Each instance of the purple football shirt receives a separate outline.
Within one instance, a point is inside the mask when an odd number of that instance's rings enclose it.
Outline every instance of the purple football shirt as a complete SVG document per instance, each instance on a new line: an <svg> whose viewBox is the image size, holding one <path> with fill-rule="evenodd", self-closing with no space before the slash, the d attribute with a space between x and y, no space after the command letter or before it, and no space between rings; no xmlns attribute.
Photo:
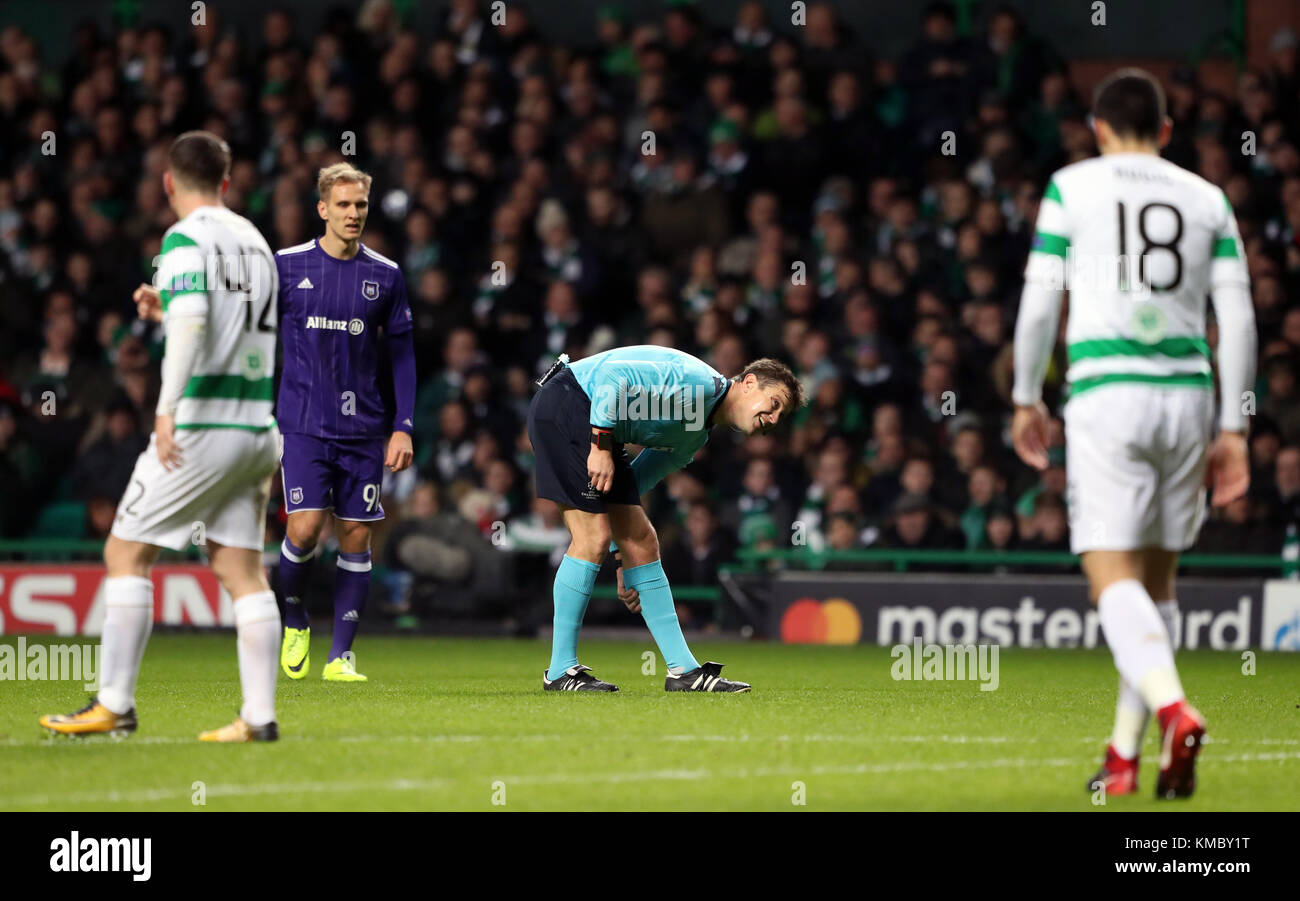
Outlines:
<svg viewBox="0 0 1300 901"><path fill-rule="evenodd" d="M393 423L393 410L386 408L380 383L380 332L389 337L411 331L413 325L404 280L396 263L362 245L354 259L339 260L326 253L315 240L277 252L275 257L280 280L279 309L283 362L276 417L281 432L341 439L387 437L396 428L409 432L409 423Z"/></svg>

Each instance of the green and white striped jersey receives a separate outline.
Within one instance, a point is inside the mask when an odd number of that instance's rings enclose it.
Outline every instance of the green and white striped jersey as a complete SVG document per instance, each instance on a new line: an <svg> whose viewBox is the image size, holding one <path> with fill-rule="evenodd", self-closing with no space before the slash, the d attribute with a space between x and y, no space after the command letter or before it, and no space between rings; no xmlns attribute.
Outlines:
<svg viewBox="0 0 1300 901"><path fill-rule="evenodd" d="M1224 192L1199 176L1150 153L1116 153L1078 162L1057 171L1046 189L1025 274L1027 284L1070 290L1067 336L1070 396L1105 383L1130 382L1212 388L1213 379L1206 335L1206 300L1217 287L1248 286L1249 279L1234 215Z"/></svg>
<svg viewBox="0 0 1300 901"><path fill-rule="evenodd" d="M274 257L265 239L249 221L224 207L200 206L165 233L155 284L160 292L164 315L204 315L207 334L175 414L177 429L236 428L259 431L272 426L273 390L277 320L278 277Z"/></svg>

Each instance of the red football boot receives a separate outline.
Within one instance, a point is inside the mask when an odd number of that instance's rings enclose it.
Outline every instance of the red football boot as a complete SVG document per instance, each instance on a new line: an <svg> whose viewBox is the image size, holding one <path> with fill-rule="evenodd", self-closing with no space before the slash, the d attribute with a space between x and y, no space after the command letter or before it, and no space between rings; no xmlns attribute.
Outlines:
<svg viewBox="0 0 1300 901"><path fill-rule="evenodd" d="M1157 719L1161 729L1161 760L1156 792L1156 799L1170 799L1190 796L1195 788L1195 763L1206 729L1206 724L1202 715L1184 699L1169 704L1157 711Z"/></svg>
<svg viewBox="0 0 1300 901"><path fill-rule="evenodd" d="M1088 793L1096 791L1098 781L1102 784L1107 795L1116 796L1133 794L1137 791L1138 755L1131 759L1124 758L1118 754L1112 745L1108 744L1103 764L1097 773L1088 781L1087 788Z"/></svg>

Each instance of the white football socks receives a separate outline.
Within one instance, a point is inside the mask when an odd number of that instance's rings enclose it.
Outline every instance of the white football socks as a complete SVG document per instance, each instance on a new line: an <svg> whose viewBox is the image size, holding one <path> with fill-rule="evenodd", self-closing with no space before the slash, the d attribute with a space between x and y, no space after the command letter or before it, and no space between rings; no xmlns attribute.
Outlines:
<svg viewBox="0 0 1300 901"><path fill-rule="evenodd" d="M1113 730L1110 743L1119 756L1130 760L1138 755L1146 727L1151 715L1140 694L1121 676L1119 682L1118 699Z"/></svg>
<svg viewBox="0 0 1300 901"><path fill-rule="evenodd" d="M281 639L281 620L274 593L268 590L242 596L234 601L234 612L237 634L238 655L243 704L240 714L241 719L251 726L263 726L275 719L274 701Z"/></svg>
<svg viewBox="0 0 1300 901"><path fill-rule="evenodd" d="M1148 710L1155 711L1185 697L1173 660L1173 651L1164 621L1142 584L1137 579L1124 579L1109 586L1101 593L1098 603L1099 617L1105 637L1112 651L1116 666L1124 680L1136 690Z"/></svg>
<svg viewBox="0 0 1300 901"><path fill-rule="evenodd" d="M1178 603L1176 599L1155 601L1155 606L1163 621L1172 647L1175 653L1180 646L1179 611Z"/></svg>
<svg viewBox="0 0 1300 901"><path fill-rule="evenodd" d="M1140 694L1121 676L1120 680L1115 721L1110 744L1121 757L1128 759L1136 757L1141 748L1144 733L1152 713L1147 707ZM1178 603L1175 599L1154 602L1164 624L1172 646L1175 652L1179 644Z"/></svg>
<svg viewBox="0 0 1300 901"><path fill-rule="evenodd" d="M153 585L150 579L137 576L106 577L103 583L106 611L102 629L98 700L104 707L117 714L125 714L135 707L134 693L143 655L153 625Z"/></svg>

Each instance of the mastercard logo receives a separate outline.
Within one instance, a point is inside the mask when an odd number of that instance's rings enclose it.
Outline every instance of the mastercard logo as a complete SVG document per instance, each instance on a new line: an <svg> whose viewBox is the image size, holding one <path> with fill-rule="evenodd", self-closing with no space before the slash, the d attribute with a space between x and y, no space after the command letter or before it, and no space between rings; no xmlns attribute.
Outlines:
<svg viewBox="0 0 1300 901"><path fill-rule="evenodd" d="M817 644L855 644L860 641L862 630L861 618L855 606L843 598L832 598L822 601L810 598L802 598L790 605L782 616L780 626L781 640L786 643Z"/></svg>

